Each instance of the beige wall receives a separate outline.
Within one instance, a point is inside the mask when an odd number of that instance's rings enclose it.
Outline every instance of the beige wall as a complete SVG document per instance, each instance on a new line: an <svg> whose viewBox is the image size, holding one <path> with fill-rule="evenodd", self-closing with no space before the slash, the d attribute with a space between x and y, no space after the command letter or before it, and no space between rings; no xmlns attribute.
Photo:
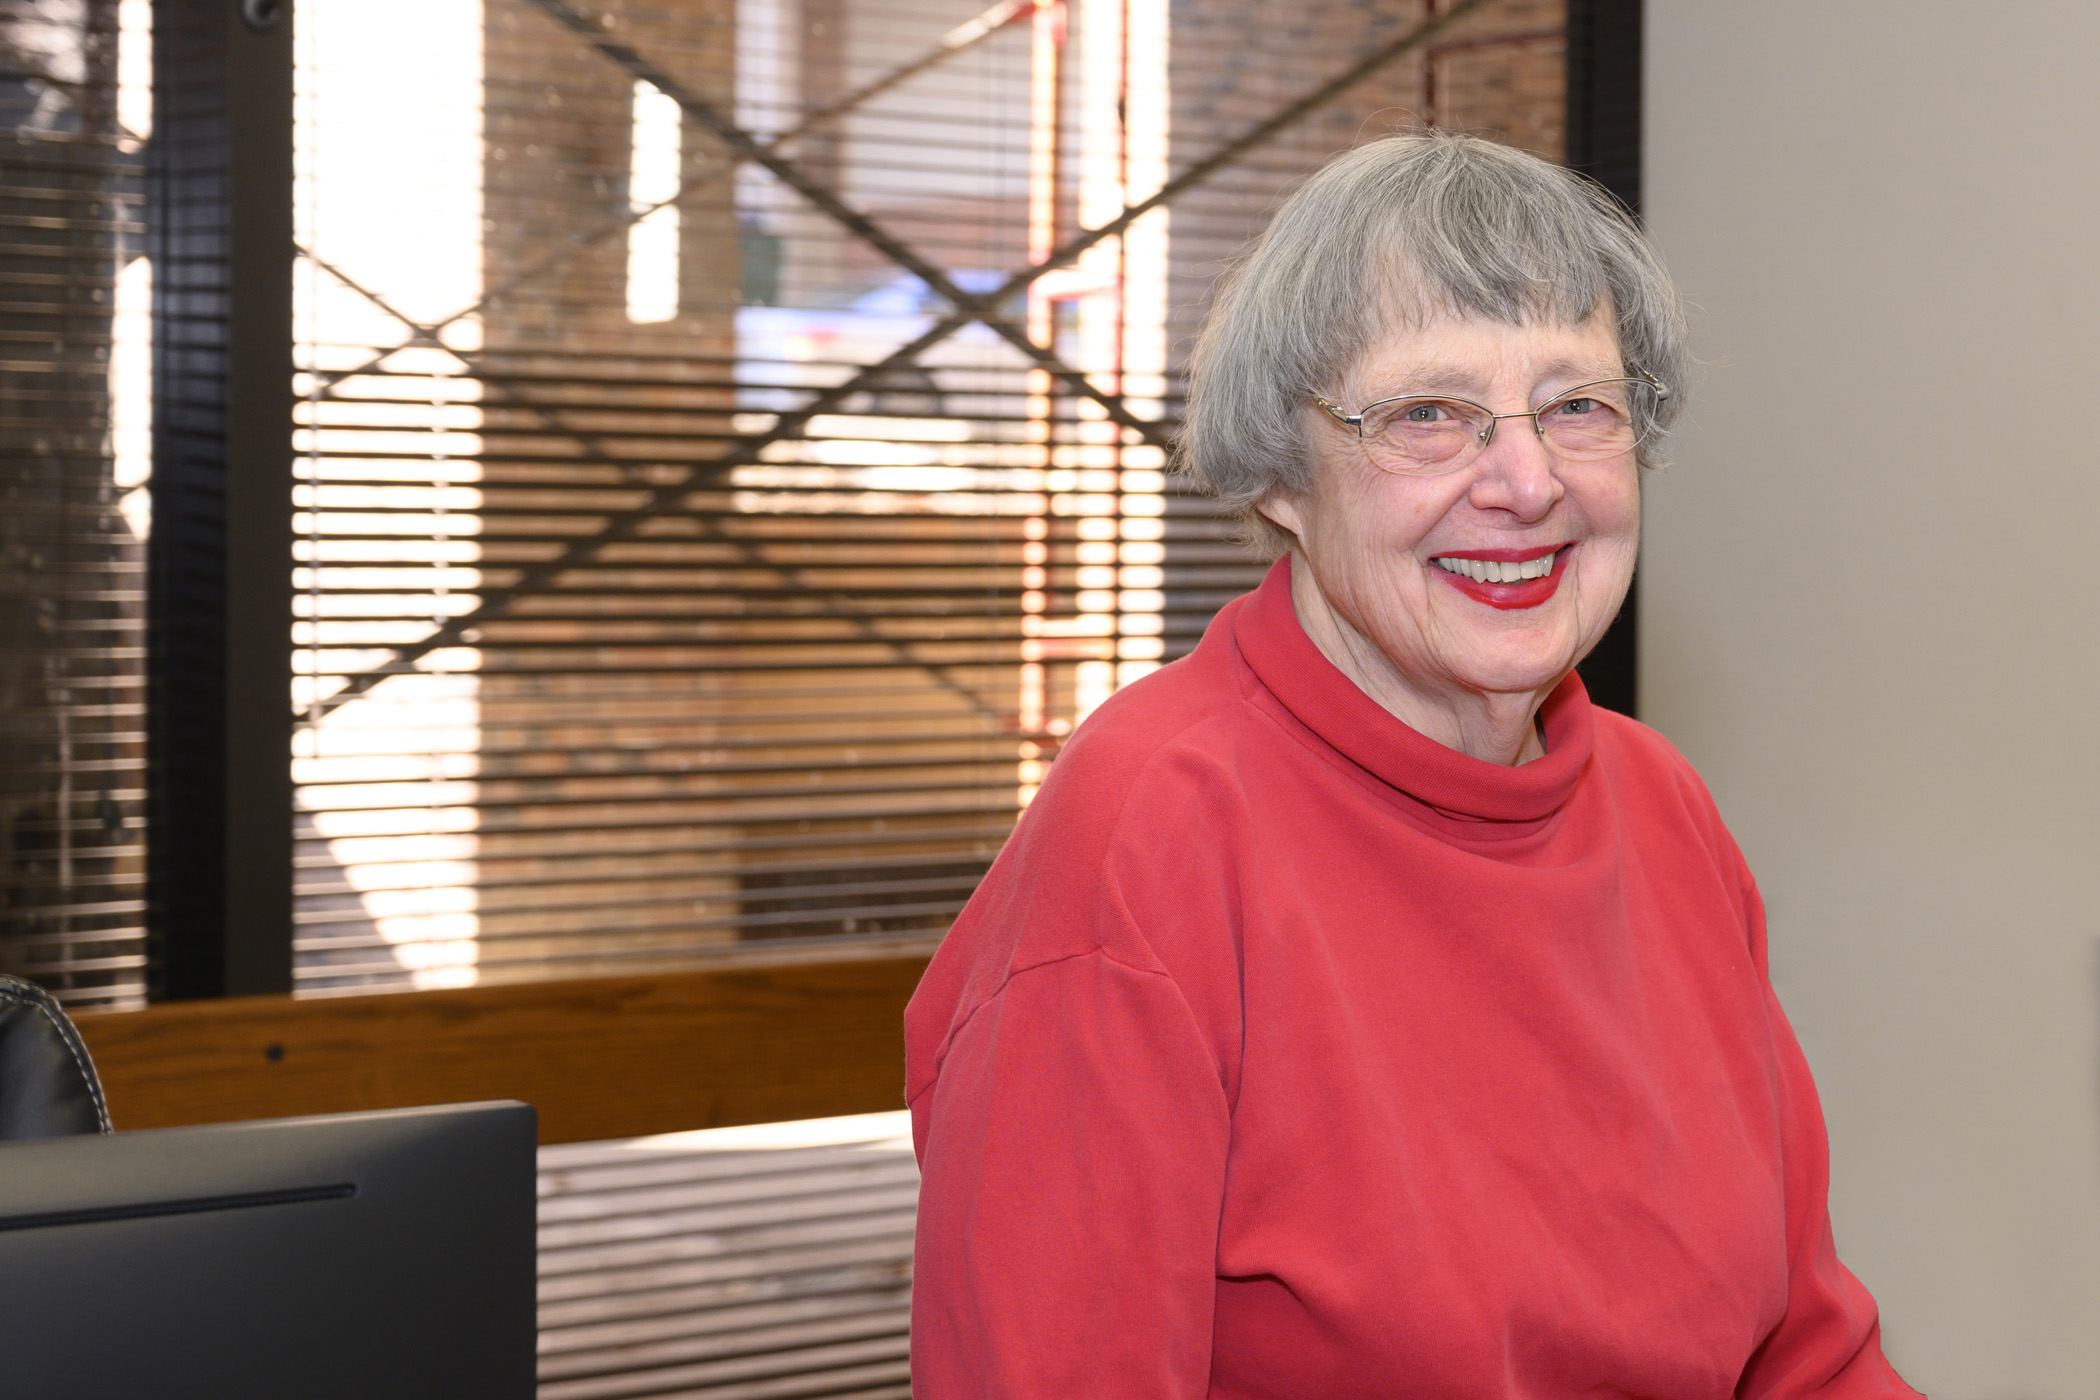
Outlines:
<svg viewBox="0 0 2100 1400"><path fill-rule="evenodd" d="M1771 909L1776 979L1819 1076L1835 1147L1833 1206L1839 1248L1881 1299L1891 1355L1934 1400L2090 1400L2100 1389L2100 574L2100 79L2100 7L2083 0L1980 6L1969 0L1649 0L1647 183L1649 221L1695 309L1695 344L1706 365L1674 468L1650 484L1642 620L1643 714L1682 747L1708 780L1759 876Z"/></svg>

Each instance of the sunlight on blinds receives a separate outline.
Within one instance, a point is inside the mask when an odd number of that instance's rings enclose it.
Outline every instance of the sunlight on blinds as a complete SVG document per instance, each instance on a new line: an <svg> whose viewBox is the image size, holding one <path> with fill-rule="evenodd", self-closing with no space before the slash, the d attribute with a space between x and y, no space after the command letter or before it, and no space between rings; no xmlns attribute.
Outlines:
<svg viewBox="0 0 2100 1400"><path fill-rule="evenodd" d="M480 324L473 315L451 317L437 333L376 356L399 341L400 316L435 324L473 300L481 284L482 12L472 0L309 0L298 9L296 116L297 343L300 352L293 704L306 716L294 749L303 909L297 961L309 990L398 969L413 987L460 987L476 981L478 656L471 647L448 647L417 669L331 710L323 707L339 672L379 663L389 645L425 636L480 586L480 385L459 355L479 348Z"/></svg>
<svg viewBox="0 0 2100 1400"><path fill-rule="evenodd" d="M113 485L121 492L116 505L134 538L144 542L151 529L152 399L152 348L151 341L152 259L142 256L131 260L117 275L113 292L109 359L110 437Z"/></svg>
<svg viewBox="0 0 2100 1400"><path fill-rule="evenodd" d="M640 323L670 321L679 310L679 211L675 202L680 186L683 113L675 100L644 80L634 83L628 209L637 216L628 231L627 308L629 320Z"/></svg>
<svg viewBox="0 0 2100 1400"><path fill-rule="evenodd" d="M152 261L140 255L119 268L113 293L109 371L111 478L119 491L118 508L134 538L145 541L151 529L150 479L152 460ZM122 0L118 10L116 117L123 138L143 146L152 131L152 21L150 0Z"/></svg>

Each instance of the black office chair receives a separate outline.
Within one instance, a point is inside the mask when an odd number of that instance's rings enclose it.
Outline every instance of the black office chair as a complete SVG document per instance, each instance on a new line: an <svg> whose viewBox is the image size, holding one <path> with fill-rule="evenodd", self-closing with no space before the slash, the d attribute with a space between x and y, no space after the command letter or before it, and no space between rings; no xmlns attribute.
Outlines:
<svg viewBox="0 0 2100 1400"><path fill-rule="evenodd" d="M106 1104L90 1056L75 1027L49 992L31 983L0 974L0 1141L111 1132Z"/></svg>

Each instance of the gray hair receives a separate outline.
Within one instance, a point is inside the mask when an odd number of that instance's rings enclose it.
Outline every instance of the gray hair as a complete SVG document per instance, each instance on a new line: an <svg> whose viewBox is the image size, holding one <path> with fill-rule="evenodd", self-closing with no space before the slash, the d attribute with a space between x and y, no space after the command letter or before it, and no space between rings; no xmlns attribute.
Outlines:
<svg viewBox="0 0 2100 1400"><path fill-rule="evenodd" d="M1636 459L1644 466L1660 465L1667 432L1683 406L1690 361L1682 306L1659 259L1628 213L1596 184L1560 166L1478 137L1431 131L1378 139L1332 160L1295 193L1221 283L1189 365L1189 396L1179 450L1181 468L1240 516L1250 541L1271 558L1288 550L1291 538L1254 509L1272 493L1309 487L1312 461L1305 431L1312 395L1339 396L1344 378L1381 336L1446 316L1479 317L1519 326L1549 321L1578 326L1607 303L1616 317L1620 352L1629 371L1650 374L1668 392L1647 396Z"/></svg>

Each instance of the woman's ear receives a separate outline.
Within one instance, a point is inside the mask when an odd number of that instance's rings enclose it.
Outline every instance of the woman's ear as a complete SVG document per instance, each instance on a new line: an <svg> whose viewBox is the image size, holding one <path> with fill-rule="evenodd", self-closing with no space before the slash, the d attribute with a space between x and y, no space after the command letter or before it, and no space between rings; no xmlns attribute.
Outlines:
<svg viewBox="0 0 2100 1400"><path fill-rule="evenodd" d="M1296 497L1280 488L1256 503L1255 510L1274 525L1290 534L1294 540L1303 540L1303 518Z"/></svg>

